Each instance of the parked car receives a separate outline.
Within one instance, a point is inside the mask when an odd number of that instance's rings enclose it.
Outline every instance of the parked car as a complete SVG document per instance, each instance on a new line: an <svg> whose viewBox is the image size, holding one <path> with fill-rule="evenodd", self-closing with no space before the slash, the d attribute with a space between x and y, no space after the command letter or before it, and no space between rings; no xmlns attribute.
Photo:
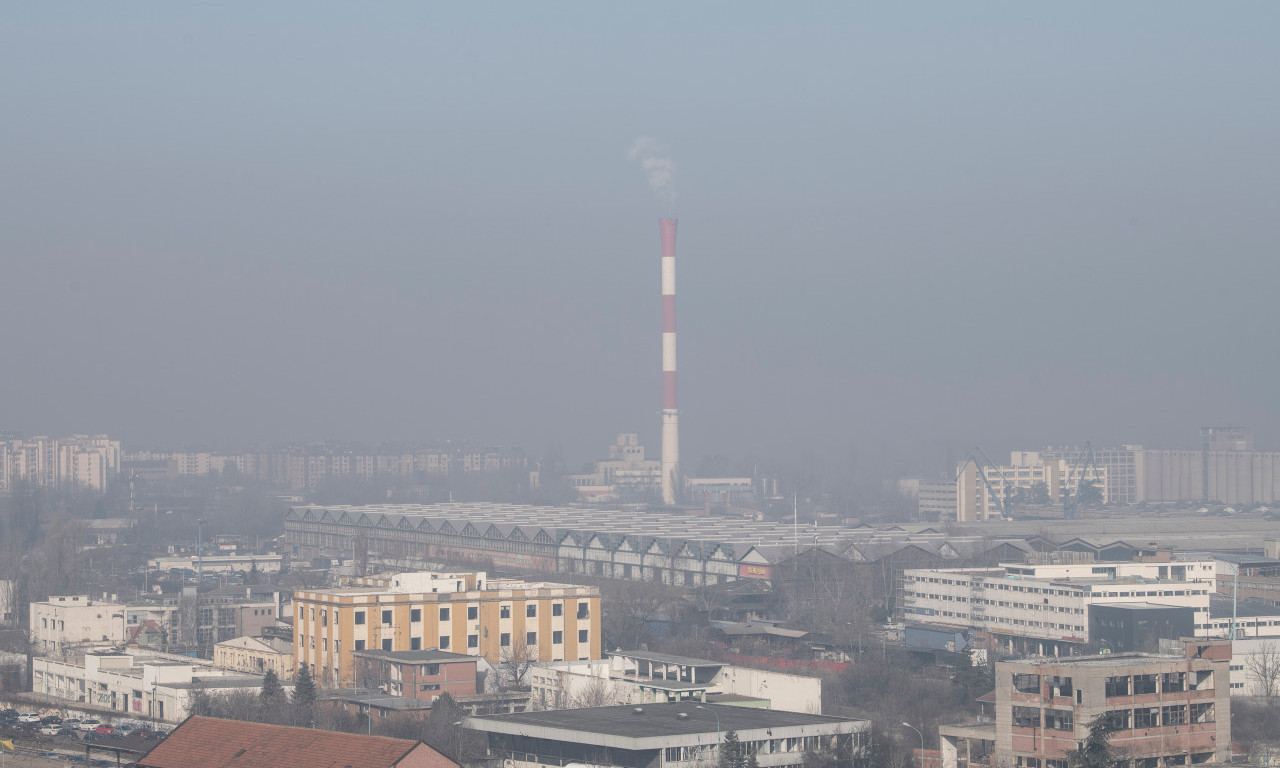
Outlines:
<svg viewBox="0 0 1280 768"><path fill-rule="evenodd" d="M19 711L9 708L5 708L7 709L0 710L0 718L12 718L16 719L19 714Z"/></svg>
<svg viewBox="0 0 1280 768"><path fill-rule="evenodd" d="M100 735L110 735L115 731L115 727L113 725L106 723L100 723L94 730L94 732Z"/></svg>
<svg viewBox="0 0 1280 768"><path fill-rule="evenodd" d="M18 716L18 722L25 724L35 724L40 722L41 716L35 712L26 712L28 713L23 713Z"/></svg>
<svg viewBox="0 0 1280 768"><path fill-rule="evenodd" d="M95 718L87 718L80 721L79 725L77 726L80 731L94 731L101 723Z"/></svg>
<svg viewBox="0 0 1280 768"><path fill-rule="evenodd" d="M56 715L50 715L41 718L40 722L42 725L59 724L63 722L62 718Z"/></svg>

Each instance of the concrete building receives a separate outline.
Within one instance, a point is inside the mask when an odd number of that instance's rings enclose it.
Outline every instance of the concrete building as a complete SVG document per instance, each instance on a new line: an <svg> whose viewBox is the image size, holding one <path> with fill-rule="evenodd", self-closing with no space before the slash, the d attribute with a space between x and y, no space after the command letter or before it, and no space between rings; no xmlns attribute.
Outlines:
<svg viewBox="0 0 1280 768"><path fill-rule="evenodd" d="M354 686L358 688L380 691L388 695L431 703L443 693L449 693L453 698L477 694L477 657L445 652L433 649L415 651L353 651L352 656Z"/></svg>
<svg viewBox="0 0 1280 768"><path fill-rule="evenodd" d="M138 768L298 768L317 768L325 766L358 766L362 768L457 768L456 764L425 744L419 741L201 717L191 717L136 762Z"/></svg>
<svg viewBox="0 0 1280 768"><path fill-rule="evenodd" d="M239 572L247 573L254 568L263 573L278 573L281 569L282 555L204 555L199 562L195 555L179 555L153 558L148 561L148 568L154 571L165 572L174 570L195 572L200 569L207 574Z"/></svg>
<svg viewBox="0 0 1280 768"><path fill-rule="evenodd" d="M515 660L546 661L601 658L600 595L598 588L543 582L491 579L483 572L448 573L412 572L354 580L353 585L335 589L297 591L293 599L295 662L311 664L320 685L352 685L352 652L365 650L416 651L432 648L486 658L492 664Z"/></svg>
<svg viewBox="0 0 1280 768"><path fill-rule="evenodd" d="M65 437L0 438L0 494L10 493L20 484L53 489L67 489L80 488L101 492L119 473L121 462L120 444L105 435L77 435Z"/></svg>
<svg viewBox="0 0 1280 768"><path fill-rule="evenodd" d="M910 622L968 628L986 632L1007 651L1041 655L1055 655L1075 652L1090 640L1089 609L1094 604L1145 603L1194 608L1197 625L1209 622L1210 593L1214 590L1216 561L1118 562L1100 563L1089 557L1063 558L1045 554L1039 562L1002 564L994 569L909 569L903 575L904 618Z"/></svg>
<svg viewBox="0 0 1280 768"><path fill-rule="evenodd" d="M17 620L14 608L14 593L15 585L12 580L0 580L0 627L8 627L13 625Z"/></svg>
<svg viewBox="0 0 1280 768"><path fill-rule="evenodd" d="M957 520L957 482L953 480L938 480L930 481L920 480L918 484L917 494L918 514L920 520L935 521Z"/></svg>
<svg viewBox="0 0 1280 768"><path fill-rule="evenodd" d="M294 672L294 660L292 643L278 638L242 636L218 643L214 647L213 661L216 666L226 669L263 675L272 670L280 680L291 680Z"/></svg>
<svg viewBox="0 0 1280 768"><path fill-rule="evenodd" d="M764 768L779 766L801 766L808 750L847 755L856 759L870 724L866 721L764 709L686 702L530 712L464 719L464 726L488 737L488 756L514 768L529 768L577 763L601 766L664 768L692 768L716 763L722 735L734 731L745 749Z"/></svg>
<svg viewBox="0 0 1280 768"><path fill-rule="evenodd" d="M660 490L662 471L661 461L646 459L644 447L635 433L619 433L609 451L609 458L596 461L591 472L569 475L569 484L577 490L580 500L589 501L614 502L655 501Z"/></svg>
<svg viewBox="0 0 1280 768"><path fill-rule="evenodd" d="M1087 734L1089 725L1100 717L1107 717L1117 729L1109 740L1117 756L1143 768L1228 762L1231 751L1229 641L1185 641L1182 655L1126 654L1003 662L996 664L996 759L1014 767L1067 768L1066 756ZM944 766L950 750L943 739Z"/></svg>
<svg viewBox="0 0 1280 768"><path fill-rule="evenodd" d="M1066 459L1050 459L1038 452L1016 451L1011 454L1010 465L980 468L974 461L967 461L958 466L956 485L956 520L963 522L999 519L1001 505L1015 503L1022 495L1034 492L1039 484L1043 486L1045 504L1062 504L1064 500L1075 493L1080 482L1092 482L1100 492L1104 503L1112 501L1113 497L1106 467L1091 467L1087 471Z"/></svg>
<svg viewBox="0 0 1280 768"><path fill-rule="evenodd" d="M177 722L187 718L194 691L260 691L263 676L226 671L197 660L176 661L176 657L150 657L110 651L84 653L83 661L36 658L33 665L33 692L67 701L110 710L126 715L142 716Z"/></svg>
<svg viewBox="0 0 1280 768"><path fill-rule="evenodd" d="M614 704L641 704L691 701L700 703L720 702L815 714L821 714L822 678L751 668L717 661L650 652L649 651L614 651L607 660L562 662L536 666L529 671L532 698L537 706L547 709Z"/></svg>
<svg viewBox="0 0 1280 768"><path fill-rule="evenodd" d="M96 600L87 595L57 595L40 602L32 602L29 607L31 641L35 652L40 655L64 654L75 649L106 644L123 645L127 636L127 606L123 603L107 600Z"/></svg>

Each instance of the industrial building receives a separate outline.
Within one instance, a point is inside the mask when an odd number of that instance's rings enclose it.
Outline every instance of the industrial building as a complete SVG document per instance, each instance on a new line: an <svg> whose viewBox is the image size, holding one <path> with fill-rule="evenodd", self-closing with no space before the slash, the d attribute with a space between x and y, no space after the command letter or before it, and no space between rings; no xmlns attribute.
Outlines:
<svg viewBox="0 0 1280 768"><path fill-rule="evenodd" d="M489 578L485 572L446 573L436 572L409 572L357 579L349 587L296 591L293 600L295 662L311 665L318 683L327 686L352 686L354 679L353 652L371 650L396 652L432 649L486 658L492 665L507 661L549 661L601 658L600 591L595 587Z"/></svg>
<svg viewBox="0 0 1280 768"><path fill-rule="evenodd" d="M577 763L624 768L688 768L717 763L722 735L735 731L746 753L761 767L802 766L806 751L857 756L870 725L868 721L756 708L685 702L530 712L464 719L463 725L488 737L488 756L514 768L529 768Z"/></svg>

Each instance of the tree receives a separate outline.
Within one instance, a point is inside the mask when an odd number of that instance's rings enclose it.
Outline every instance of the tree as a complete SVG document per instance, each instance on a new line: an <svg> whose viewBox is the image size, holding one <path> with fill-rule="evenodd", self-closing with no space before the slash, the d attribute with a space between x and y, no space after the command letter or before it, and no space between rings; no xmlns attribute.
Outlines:
<svg viewBox="0 0 1280 768"><path fill-rule="evenodd" d="M272 669L268 669L264 676L262 687L259 696L260 702L265 706L270 706L275 704L282 696L283 692L277 673Z"/></svg>
<svg viewBox="0 0 1280 768"><path fill-rule="evenodd" d="M314 706L316 699L316 687L310 666L304 662L299 667L295 680L295 687L293 692L292 701L296 724L306 727L312 727L314 720Z"/></svg>
<svg viewBox="0 0 1280 768"><path fill-rule="evenodd" d="M1247 656L1244 665L1248 677L1254 684L1256 694L1264 699L1268 707L1273 706L1280 693L1280 646L1273 642L1268 641L1263 643L1252 653Z"/></svg>
<svg viewBox="0 0 1280 768"><path fill-rule="evenodd" d="M1117 761L1109 741L1109 735L1118 729L1104 715L1097 718L1090 724L1087 736L1077 747L1066 754L1069 768L1115 768Z"/></svg>
<svg viewBox="0 0 1280 768"><path fill-rule="evenodd" d="M498 689L503 690L524 687L529 670L533 667L537 660L536 647L532 648L526 644L525 638L516 633L510 644L501 648L498 669Z"/></svg>
<svg viewBox="0 0 1280 768"><path fill-rule="evenodd" d="M613 695L611 683L606 678L598 677L593 677L588 681L580 686L572 698L571 708L583 708L607 706L618 703Z"/></svg>
<svg viewBox="0 0 1280 768"><path fill-rule="evenodd" d="M1048 487L1046 483L1042 481L1037 481L1031 485L1028 496L1029 498L1029 503L1036 505L1045 505L1050 503L1050 496Z"/></svg>
<svg viewBox="0 0 1280 768"><path fill-rule="evenodd" d="M730 731L725 733L719 746L718 768L746 768L746 760L745 747L740 741L736 731Z"/></svg>
<svg viewBox="0 0 1280 768"><path fill-rule="evenodd" d="M1083 481L1079 483L1077 494L1077 500L1080 506L1087 507L1092 507L1097 506L1103 503L1103 496L1101 491L1093 481Z"/></svg>

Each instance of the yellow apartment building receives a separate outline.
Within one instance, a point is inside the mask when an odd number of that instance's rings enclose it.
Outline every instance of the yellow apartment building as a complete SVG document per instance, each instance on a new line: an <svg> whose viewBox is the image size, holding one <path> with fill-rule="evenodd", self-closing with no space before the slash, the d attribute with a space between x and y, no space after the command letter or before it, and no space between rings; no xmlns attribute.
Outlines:
<svg viewBox="0 0 1280 768"><path fill-rule="evenodd" d="M513 660L545 661L601 659L601 608L599 588L564 584L488 578L484 572L449 573L414 572L363 578L340 588L294 592L294 662L311 665L318 684L329 687L351 686L353 677L351 652L363 650L407 651L434 648L454 653L481 656L495 664Z"/></svg>

